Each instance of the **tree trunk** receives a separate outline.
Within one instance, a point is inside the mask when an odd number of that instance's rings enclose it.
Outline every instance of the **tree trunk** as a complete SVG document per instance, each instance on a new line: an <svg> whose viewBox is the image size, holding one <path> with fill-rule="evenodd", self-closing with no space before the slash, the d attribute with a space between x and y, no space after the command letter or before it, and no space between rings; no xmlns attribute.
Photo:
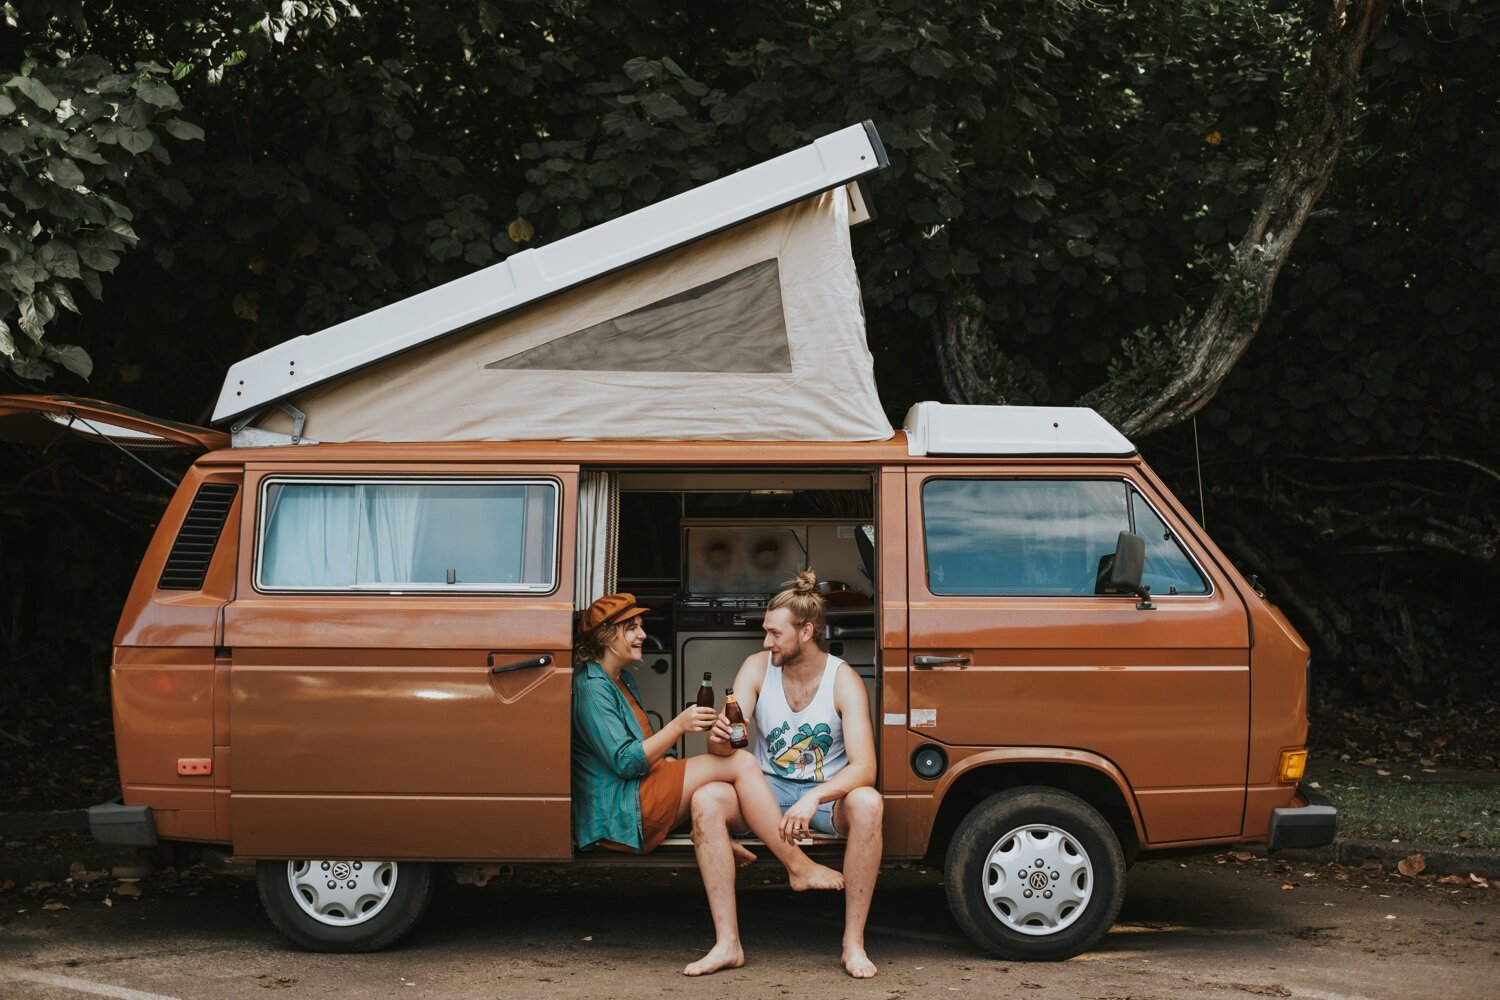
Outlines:
<svg viewBox="0 0 1500 1000"><path fill-rule="evenodd" d="M1313 48L1307 81L1255 216L1236 247L1211 302L1185 334L1172 363L1164 369L1135 368L1085 395L1080 403L1094 408L1128 435L1143 436L1191 417L1212 398L1259 330L1277 278L1306 219L1327 186L1350 128L1361 70L1366 54L1384 24L1390 0L1324 0L1325 20Z"/></svg>
<svg viewBox="0 0 1500 1000"><path fill-rule="evenodd" d="M953 294L933 318L933 331L939 370L945 394L950 402L962 404L1000 404L1005 402L992 375L994 369L991 363L992 347L980 313L969 294Z"/></svg>

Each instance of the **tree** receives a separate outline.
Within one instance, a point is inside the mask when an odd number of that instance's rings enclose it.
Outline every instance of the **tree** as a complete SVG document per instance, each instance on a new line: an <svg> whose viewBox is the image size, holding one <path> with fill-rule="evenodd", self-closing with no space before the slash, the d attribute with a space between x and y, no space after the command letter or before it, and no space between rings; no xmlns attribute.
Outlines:
<svg viewBox="0 0 1500 1000"><path fill-rule="evenodd" d="M1413 648L1450 644L1424 667L1427 684L1454 676L1446 664L1484 661L1473 601L1493 576L1495 405L1484 354L1500 244L1496 194L1453 148L1495 158L1495 21L1478 0L1432 0L1388 9L1379 36L1374 0L1240 4L1138 0L909 0L621 6L557 0L365 5L247 0L90 5L81 24L63 3L10 0L0 79L44 73L85 58L172 88L183 109L147 103L156 148L118 160L123 183L88 181L124 209L139 246L99 281L107 309L77 295L46 324L43 345L76 344L96 360L89 392L168 416L202 421L227 365L268 345L316 330L748 165L865 117L876 121L892 163L868 185L879 220L853 233L878 383L895 420L917 398L1064 404L1095 391L1182 495L1196 500L1241 568L1261 573L1328 657L1403 674ZM37 663L104 657L113 610L97 593L122 594L161 492L151 481L74 460L6 453L15 481L0 484L0 543L14 572L0 581L0 642L11 658ZM123 511L133 535L109 540L98 518ZM201 126L203 139L161 136L166 117ZM1197 496L1192 430L1200 430L1207 489ZM47 217L32 253L69 230ZM51 184L37 160L6 176ZM1240 350L1232 368L1194 366Z"/></svg>

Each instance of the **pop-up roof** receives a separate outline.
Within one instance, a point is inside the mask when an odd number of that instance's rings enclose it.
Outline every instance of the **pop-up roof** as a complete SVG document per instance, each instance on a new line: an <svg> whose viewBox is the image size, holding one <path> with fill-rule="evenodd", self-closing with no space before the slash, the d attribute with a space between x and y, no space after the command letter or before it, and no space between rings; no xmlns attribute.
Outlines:
<svg viewBox="0 0 1500 1000"><path fill-rule="evenodd" d="M279 345L232 366L220 394L213 421L233 421L236 443L250 443L267 431L321 441L547 440L560 439L873 440L893 435L876 395L848 229L867 215L855 180L887 164L878 136L869 123L840 130L800 149L335 326Z"/></svg>

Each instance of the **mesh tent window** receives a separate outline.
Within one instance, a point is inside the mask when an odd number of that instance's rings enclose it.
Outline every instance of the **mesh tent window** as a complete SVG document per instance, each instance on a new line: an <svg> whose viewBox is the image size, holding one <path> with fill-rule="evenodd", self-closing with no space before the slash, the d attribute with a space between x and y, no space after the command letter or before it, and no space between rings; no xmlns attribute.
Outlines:
<svg viewBox="0 0 1500 1000"><path fill-rule="evenodd" d="M782 301L778 260L771 258L632 311L486 365L489 370L780 373L791 372L790 349Z"/></svg>

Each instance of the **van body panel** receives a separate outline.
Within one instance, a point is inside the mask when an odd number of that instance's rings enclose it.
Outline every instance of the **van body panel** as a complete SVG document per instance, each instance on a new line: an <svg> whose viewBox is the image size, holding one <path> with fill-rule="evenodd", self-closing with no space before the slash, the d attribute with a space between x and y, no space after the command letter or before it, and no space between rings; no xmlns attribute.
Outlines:
<svg viewBox="0 0 1500 1000"><path fill-rule="evenodd" d="M130 790L137 786L174 786L187 781L189 788L203 783L203 776L181 777L177 772L178 758L211 758L213 751L212 707L214 678L211 647L208 664L203 662L202 650L190 647L126 647L117 650L111 676L119 766L127 801L137 804Z"/></svg>
<svg viewBox="0 0 1500 1000"><path fill-rule="evenodd" d="M230 442L229 435L221 431L150 416L119 405L89 398L58 394L0 395L0 438L49 445L62 433L103 444L113 443L129 450L154 450L175 449L195 453L226 447Z"/></svg>
<svg viewBox="0 0 1500 1000"><path fill-rule="evenodd" d="M1273 811L1296 804L1295 787L1273 781L1277 756L1306 740L1306 647L1277 610L1259 597L1139 458L910 458L900 433L886 442L725 444L702 442L449 442L426 444L345 444L216 451L200 457L166 512L130 595L116 638L116 721L125 801L153 806L161 838L228 842L243 856L276 858L334 854L433 860L563 860L571 858L569 730L577 462L684 476L680 489L709 472L727 469L789 489L805 472L872 474L876 544L878 786L886 797L885 848L888 859L923 856L948 790L978 768L1044 764L1086 768L1107 776L1129 808L1137 839L1148 848L1267 836ZM256 561L261 483L270 478L548 478L558 482L555 588L549 593L256 592ZM1129 484L1151 503L1210 583L1208 594L1156 595L1156 610L1140 611L1130 596L957 596L932 593L928 586L921 488L932 478L1089 478ZM197 488L207 481L241 485L200 591L158 591L162 566ZM911 755L933 742L944 748L950 765L935 781L916 776ZM187 777L173 773L178 757L210 757L212 775ZM549 666L493 675L489 667L550 655ZM966 664L915 667L915 655L968 657Z"/></svg>
<svg viewBox="0 0 1500 1000"><path fill-rule="evenodd" d="M292 857L355 857L391 860L494 861L566 861L572 859L568 797L547 797L423 794L415 795L350 794L340 795L233 794L232 807L235 827L234 848L236 856L249 859L278 859Z"/></svg>
<svg viewBox="0 0 1500 1000"><path fill-rule="evenodd" d="M114 728L123 803L149 806L156 812L155 829L162 839L217 840L212 789L228 780L217 766L207 775L179 775L177 762L183 758L214 759L216 699L222 694L222 678L215 668L221 610L233 593L238 544L238 516L242 493L237 491L198 590L162 590L159 585L164 567L199 488L206 483L238 486L241 478L238 468L205 469L196 465L189 470L162 517L138 569L116 630L111 676Z"/></svg>
<svg viewBox="0 0 1500 1000"><path fill-rule="evenodd" d="M1161 509L1174 533L1189 539L1153 486L1135 474L1138 463L1032 465L1012 462L1003 475L966 465L912 467L908 477L908 542L910 558L910 728L921 737L951 747L1074 747L1114 762L1139 797L1145 844L1237 835L1242 827L1250 694L1249 629L1243 602L1214 563L1198 560L1213 587L1207 595L1161 595L1154 610L1139 610L1135 596L952 596L931 593L926 555L923 486L935 480L969 479L1127 482ZM961 662L918 668L917 656L950 657Z"/></svg>
<svg viewBox="0 0 1500 1000"><path fill-rule="evenodd" d="M224 641L232 652L230 711L235 763L229 800L234 851L248 857L349 856L445 859L565 859L571 857L569 725L571 710L571 648L577 470L569 467L464 466L318 463L293 469L289 476L337 474L398 484L405 478L546 477L557 483L554 588L551 593L256 592L252 541L265 529L257 507L267 474L288 472L284 466L256 463L247 471L245 495L255 498L241 516L247 557L240 562L238 597L224 612ZM495 675L491 667L550 656L546 665Z"/></svg>
<svg viewBox="0 0 1500 1000"><path fill-rule="evenodd" d="M1113 762L1095 753L1062 747L1035 746L994 748L955 747L949 749L949 768L933 781L915 780L909 798L909 811L916 822L907 857L921 857L928 853L938 813L946 796L962 781L993 768L997 784L1010 783L1004 779L1005 771L1018 765L1041 764L1083 768L1104 775L1118 790L1128 810L1137 838L1144 843L1145 831L1141 814L1126 776ZM933 741L915 732L908 732L908 745L912 752L921 745Z"/></svg>
<svg viewBox="0 0 1500 1000"><path fill-rule="evenodd" d="M1297 796L1296 783L1279 783L1274 780L1281 751L1305 747L1308 733L1308 646L1279 609L1254 590L1185 507L1167 489L1155 472L1142 464L1141 475L1150 482L1208 559L1212 559L1222 575L1235 589L1245 607L1251 634L1252 685L1247 753L1247 793L1241 835L1248 840L1263 840L1269 833L1273 809L1292 806Z"/></svg>
<svg viewBox="0 0 1500 1000"><path fill-rule="evenodd" d="M925 803L914 803L906 796L913 780L905 737L908 685L906 674L907 650L907 569L905 524L906 516L906 472L903 466L881 467L876 483L875 504L876 530L876 567L868 567L877 585L880 681L878 705L874 706L879 763L877 785L885 796L884 843L886 853L893 857L911 856L914 828L922 823Z"/></svg>

